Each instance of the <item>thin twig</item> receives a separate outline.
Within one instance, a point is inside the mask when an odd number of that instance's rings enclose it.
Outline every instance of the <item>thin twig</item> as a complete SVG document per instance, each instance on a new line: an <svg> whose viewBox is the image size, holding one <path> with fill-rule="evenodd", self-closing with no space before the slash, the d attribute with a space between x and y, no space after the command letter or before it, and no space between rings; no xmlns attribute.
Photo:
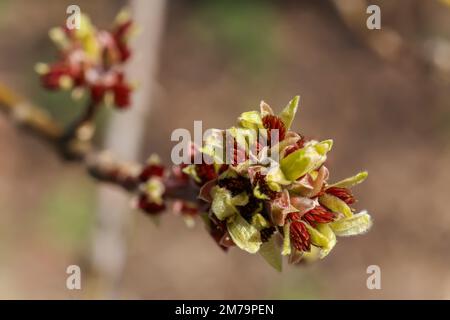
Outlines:
<svg viewBox="0 0 450 320"><path fill-rule="evenodd" d="M62 156L69 160L74 160L81 159L92 149L91 142L95 132L95 124L94 120L100 105L101 104L91 101L90 101L85 109L84 113L69 126L62 135L58 142Z"/></svg>
<svg viewBox="0 0 450 320"><path fill-rule="evenodd" d="M130 192L133 192L137 190L140 181L137 178L142 168L141 166L134 163L126 163L115 160L109 152L104 152L102 153L93 153L86 157L86 168L91 177L92 177L99 181L117 185Z"/></svg>
<svg viewBox="0 0 450 320"><path fill-rule="evenodd" d="M91 148L83 153L83 155L74 153L75 149L71 149L64 144L74 143L77 140L84 140L76 132L85 125L92 122L98 105L90 105L82 116L68 129L64 131L61 125L46 112L41 108L30 103L4 84L0 83L0 109L10 116L19 128L26 129L31 135L39 137L42 141L49 142L56 152L61 155L64 160L76 161L85 166L89 175L101 182L106 182L117 185L130 192L136 191L138 181L136 177L141 167L138 163L126 163L115 160L111 155L105 152L99 152Z"/></svg>
<svg viewBox="0 0 450 320"><path fill-rule="evenodd" d="M48 142L54 143L61 137L63 130L62 126L45 111L41 108L35 106L6 86L0 82L0 109L8 115L17 125L30 130L35 135L39 136Z"/></svg>

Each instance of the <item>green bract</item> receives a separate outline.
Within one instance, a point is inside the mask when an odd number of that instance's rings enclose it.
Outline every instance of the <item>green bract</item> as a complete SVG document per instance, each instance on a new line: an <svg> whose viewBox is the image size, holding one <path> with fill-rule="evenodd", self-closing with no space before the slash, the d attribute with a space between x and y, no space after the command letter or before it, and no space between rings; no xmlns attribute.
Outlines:
<svg viewBox="0 0 450 320"><path fill-rule="evenodd" d="M274 191L279 192L282 190L282 185L288 185L291 183L286 178L283 172L280 168L279 166L275 166L271 169L270 169L266 176L266 181L270 189Z"/></svg>
<svg viewBox="0 0 450 320"><path fill-rule="evenodd" d="M270 200L270 198L265 194L260 191L260 185L258 184L253 190L253 195L257 198L261 200Z"/></svg>
<svg viewBox="0 0 450 320"><path fill-rule="evenodd" d="M331 250L333 249L337 241L336 240L336 236L335 234L328 224L317 224L317 229L323 236L327 238L327 240L326 245L322 246L321 249L319 257L322 259L323 258L328 255Z"/></svg>
<svg viewBox="0 0 450 320"><path fill-rule="evenodd" d="M366 171L362 172L361 172L354 176L340 181L331 185L329 185L329 187L333 187L348 188L358 184L364 181L368 176L368 172Z"/></svg>
<svg viewBox="0 0 450 320"><path fill-rule="evenodd" d="M280 115L279 115L283 122L286 128L286 129L290 129L291 126L297 110L300 98L300 96L295 96L288 104L283 110Z"/></svg>
<svg viewBox="0 0 450 320"><path fill-rule="evenodd" d="M259 231L265 228L268 228L270 225L269 221L266 220L260 213L256 213L252 218L252 220L251 225L255 227Z"/></svg>
<svg viewBox="0 0 450 320"><path fill-rule="evenodd" d="M200 183L201 181L201 180L198 176L195 165L189 165L182 169L183 173L184 173L190 176L195 182Z"/></svg>
<svg viewBox="0 0 450 320"><path fill-rule="evenodd" d="M346 217L351 217L353 214L351 208L342 200L332 195L326 193L318 198L320 203L334 212L343 214Z"/></svg>
<svg viewBox="0 0 450 320"><path fill-rule="evenodd" d="M227 228L230 235L235 244L240 248L250 253L257 253L262 243L260 233L257 228L248 223L240 214L236 214L227 220Z"/></svg>
<svg viewBox="0 0 450 320"><path fill-rule="evenodd" d="M296 180L300 177L316 169L324 163L326 159L327 152L331 150L333 142L332 140L326 140L319 143L313 143L302 148L290 154L286 157L281 160L281 168L286 178L292 181Z"/></svg>
<svg viewBox="0 0 450 320"><path fill-rule="evenodd" d="M259 253L266 261L269 265L270 265L275 269L280 272L282 271L282 258L279 247L276 242L276 239L273 235L269 240L269 241L262 244L260 248Z"/></svg>
<svg viewBox="0 0 450 320"><path fill-rule="evenodd" d="M250 129L254 129L263 128L262 120L259 112L255 111L251 111L247 112L243 112L239 118L239 124L244 128Z"/></svg>
<svg viewBox="0 0 450 320"><path fill-rule="evenodd" d="M318 247L327 247L328 245L329 239L319 231L313 227L306 223L305 224L305 225L310 235L312 244Z"/></svg>
<svg viewBox="0 0 450 320"><path fill-rule="evenodd" d="M211 209L216 216L219 220L223 220L234 215L238 212L236 205L242 206L248 203L248 194L242 193L232 198L231 192L224 188L217 188L217 187L212 190L212 194L213 200L211 205Z"/></svg>
<svg viewBox="0 0 450 320"><path fill-rule="evenodd" d="M337 221L330 223L330 226L336 235L341 236L351 236L360 234L364 233L368 231L372 225L372 220L369 214L365 211L364 211L349 217L347 217Z"/></svg>

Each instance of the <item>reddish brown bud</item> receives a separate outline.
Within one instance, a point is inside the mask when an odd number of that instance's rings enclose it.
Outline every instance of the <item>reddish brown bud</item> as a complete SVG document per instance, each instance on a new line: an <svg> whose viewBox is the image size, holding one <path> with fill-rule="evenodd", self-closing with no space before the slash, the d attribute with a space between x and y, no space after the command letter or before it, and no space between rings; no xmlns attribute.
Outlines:
<svg viewBox="0 0 450 320"><path fill-rule="evenodd" d="M268 143L270 143L271 134L271 130L278 130L278 135L279 141L280 141L284 140L286 133L286 128L282 120L278 116L272 115L266 115L262 120L264 128L267 129L268 139Z"/></svg>
<svg viewBox="0 0 450 320"><path fill-rule="evenodd" d="M349 189L345 188L335 187L330 187L332 188L328 188L325 192L339 198L339 199L343 200L346 204L350 205L354 203L356 201L353 195Z"/></svg>
<svg viewBox="0 0 450 320"><path fill-rule="evenodd" d="M299 221L293 221L291 224L290 229L290 233L291 241L293 245L297 250L304 251L309 251L311 247L310 236L304 223Z"/></svg>

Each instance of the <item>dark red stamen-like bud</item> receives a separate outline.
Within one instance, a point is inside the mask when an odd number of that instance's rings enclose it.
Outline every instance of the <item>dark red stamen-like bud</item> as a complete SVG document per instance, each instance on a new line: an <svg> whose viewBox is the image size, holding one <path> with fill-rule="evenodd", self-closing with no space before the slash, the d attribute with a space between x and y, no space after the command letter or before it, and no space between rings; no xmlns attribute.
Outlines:
<svg viewBox="0 0 450 320"><path fill-rule="evenodd" d="M131 56L131 52L128 46L126 39L126 35L129 30L132 26L133 22L130 20L120 25L119 25L113 34L113 36L117 44L117 47L120 54L120 59L123 63L124 62Z"/></svg>
<svg viewBox="0 0 450 320"><path fill-rule="evenodd" d="M271 226L272 227L265 228L260 231L261 241L264 242L268 242L274 233L275 233L276 229L275 227Z"/></svg>
<svg viewBox="0 0 450 320"><path fill-rule="evenodd" d="M284 140L286 133L286 128L282 120L278 116L272 115L265 115L262 120L264 128L267 129L268 141L267 141L270 146L271 138L271 130L278 130L278 137L279 141L280 141Z"/></svg>
<svg viewBox="0 0 450 320"><path fill-rule="evenodd" d="M303 222L297 221L292 221L290 227L290 233L291 241L293 245L297 250L302 251L309 251L311 247L310 235L308 232L306 227Z"/></svg>
<svg viewBox="0 0 450 320"><path fill-rule="evenodd" d="M271 199L275 199L278 195L278 193L277 192L272 190L268 185L265 179L265 176L259 172L258 171L255 175L254 182L255 187L258 186L259 186L259 191L264 194L268 196Z"/></svg>
<svg viewBox="0 0 450 320"><path fill-rule="evenodd" d="M145 194L143 194L139 196L138 203L138 207L147 213L154 215L158 214L165 210L166 207L164 203L160 204L154 203L156 202L151 202Z"/></svg>
<svg viewBox="0 0 450 320"><path fill-rule="evenodd" d="M117 106L118 107L122 109L126 108L130 106L131 88L126 83L122 82L118 82L117 84L113 86L114 100L114 101Z"/></svg>
<svg viewBox="0 0 450 320"><path fill-rule="evenodd" d="M288 219L291 221L300 221L302 217L299 212L292 212L288 214Z"/></svg>
<svg viewBox="0 0 450 320"><path fill-rule="evenodd" d="M353 195L349 189L345 188L335 187L330 187L332 188L328 188L325 192L332 195L337 197L342 200L347 204L350 205L354 203L356 201Z"/></svg>
<svg viewBox="0 0 450 320"><path fill-rule="evenodd" d="M233 196L235 196L245 191L250 193L251 189L251 185L249 180L243 177L239 176L238 177L232 178L227 178L221 179L218 181L218 185L225 188L231 192Z"/></svg>
<svg viewBox="0 0 450 320"><path fill-rule="evenodd" d="M207 182L214 179L218 176L214 166L215 165L203 163L195 166L196 172L201 181L199 184L202 185Z"/></svg>
<svg viewBox="0 0 450 320"><path fill-rule="evenodd" d="M332 212L327 210L324 206L318 206L314 208L305 213L301 218L308 222L312 225L315 225L315 223L327 223L332 222L335 218L335 214Z"/></svg>
<svg viewBox="0 0 450 320"><path fill-rule="evenodd" d="M61 77L66 76L67 76L71 77L69 65L68 67L66 64L56 64L50 67L50 71L47 73L41 76L41 79L43 84L45 88L52 90L60 89L60 81Z"/></svg>
<svg viewBox="0 0 450 320"><path fill-rule="evenodd" d="M154 176L161 177L164 175L165 168L163 166L155 164L149 164L143 169L139 176L139 180L142 182L144 182L148 180L150 178Z"/></svg>
<svg viewBox="0 0 450 320"><path fill-rule="evenodd" d="M100 103L102 102L105 95L107 89L104 85L100 84L95 84L91 86L91 97L94 103Z"/></svg>

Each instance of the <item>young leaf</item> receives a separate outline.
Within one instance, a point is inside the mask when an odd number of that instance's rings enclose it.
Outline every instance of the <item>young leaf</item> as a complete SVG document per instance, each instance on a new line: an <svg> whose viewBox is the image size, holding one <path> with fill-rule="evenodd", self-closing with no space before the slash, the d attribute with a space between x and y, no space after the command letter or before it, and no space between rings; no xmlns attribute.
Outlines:
<svg viewBox="0 0 450 320"><path fill-rule="evenodd" d="M264 128L261 117L259 112L255 111L250 111L242 113L238 120L239 120L239 123L243 128L252 129Z"/></svg>
<svg viewBox="0 0 450 320"><path fill-rule="evenodd" d="M281 272L282 270L282 257L280 252L280 248L278 246L276 242L276 238L273 236L269 239L269 241L262 244L259 253L266 261L266 262L278 271Z"/></svg>
<svg viewBox="0 0 450 320"><path fill-rule="evenodd" d="M321 247L327 247L328 245L328 238L315 228L310 225L307 223L305 223L305 225L311 238L311 243L316 246Z"/></svg>
<svg viewBox="0 0 450 320"><path fill-rule="evenodd" d="M368 231L372 225L372 220L370 216L366 211L363 211L350 217L347 217L337 221L330 223L330 226L334 232L338 236L351 236L360 234L364 233Z"/></svg>
<svg viewBox="0 0 450 320"><path fill-rule="evenodd" d="M192 178L197 182L200 183L201 181L201 180L198 175L196 169L195 165L189 165L182 169L183 173L184 173Z"/></svg>
<svg viewBox="0 0 450 320"><path fill-rule="evenodd" d="M256 213L258 214L253 215L251 223L252 227L253 226L259 231L270 226L270 224L260 213Z"/></svg>
<svg viewBox="0 0 450 320"><path fill-rule="evenodd" d="M368 172L366 171L362 172L361 172L356 175L343 180L328 186L328 188L333 187L348 188L363 182L368 176Z"/></svg>
<svg viewBox="0 0 450 320"><path fill-rule="evenodd" d="M292 153L286 157L281 160L281 169L288 180L294 181L305 174L310 172L316 169L325 162L327 152L331 150L332 144L332 140L326 140L319 143L312 144L307 146Z"/></svg>
<svg viewBox="0 0 450 320"><path fill-rule="evenodd" d="M270 198L266 195L260 191L260 185L258 184L253 190L253 195L257 198L263 200L269 200Z"/></svg>
<svg viewBox="0 0 450 320"><path fill-rule="evenodd" d="M274 191L279 192L281 191L281 185L286 185L290 184L290 180L289 182L278 165L277 166L273 166L268 172L266 176L266 181L270 189Z"/></svg>
<svg viewBox="0 0 450 320"><path fill-rule="evenodd" d="M282 120L287 130L289 130L291 126L297 110L299 102L300 96L295 96L288 104L283 110L280 115L280 117Z"/></svg>
<svg viewBox="0 0 450 320"><path fill-rule="evenodd" d="M342 213L345 217L349 217L353 216L353 214L351 208L342 200L330 194L326 193L319 197L319 203L326 207L332 211L338 213Z"/></svg>
<svg viewBox="0 0 450 320"><path fill-rule="evenodd" d="M231 199L231 203L235 206L246 206L244 205L248 204L249 198L247 193L245 192L243 192L235 196Z"/></svg>
<svg viewBox="0 0 450 320"><path fill-rule="evenodd" d="M231 192L224 188L215 188L213 191L213 200L211 206L213 212L219 220L223 220L236 214L237 210L232 202L232 197Z"/></svg>
<svg viewBox="0 0 450 320"><path fill-rule="evenodd" d="M246 221L240 214L236 214L227 221L227 228L230 235L234 243L240 248L250 253L254 253L258 252L262 243L259 231L253 226Z"/></svg>
<svg viewBox="0 0 450 320"><path fill-rule="evenodd" d="M327 256L334 247L336 245L337 239L336 241L336 236L335 234L329 225L330 224L317 224L317 229L320 233L326 237L328 241L326 246L322 247L320 253L320 259L322 259Z"/></svg>

